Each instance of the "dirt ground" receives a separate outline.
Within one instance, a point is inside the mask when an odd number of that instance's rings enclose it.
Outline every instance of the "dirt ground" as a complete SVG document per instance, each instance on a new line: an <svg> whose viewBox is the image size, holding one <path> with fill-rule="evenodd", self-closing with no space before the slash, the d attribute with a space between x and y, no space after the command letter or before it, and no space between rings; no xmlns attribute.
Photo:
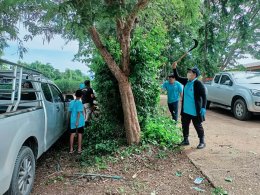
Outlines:
<svg viewBox="0 0 260 195"><path fill-rule="evenodd" d="M197 177L204 177L199 170L192 164L184 153L179 151L165 154L162 154L160 159L156 150L154 149L142 155L133 155L129 158L123 159L116 163L109 163L105 169L91 168L81 167L77 154L69 155L67 146L64 145L64 141L61 140L39 159L37 163L36 178L33 191L33 195L48 194L66 194L70 195L77 194L114 194L150 194L148 195L161 194L165 195L172 194L184 194L182 195L198 194L198 192L191 187L198 187L204 190L203 194L211 194L212 188L211 184L206 179L199 185L194 184L194 179ZM74 177L73 174L78 172L85 173L94 173L121 176L124 178L119 180L95 178L94 177L84 178Z"/></svg>
<svg viewBox="0 0 260 195"><path fill-rule="evenodd" d="M198 140L194 129L191 130L191 135L192 147L187 147L186 152L189 157L196 165L202 169L204 173L208 176L215 186L221 186L228 191L230 195L260 195L260 120L260 116L254 116L250 121L240 121L234 118L230 111L225 110L214 107L207 111L207 118L204 124L206 135L206 140L207 146L202 157L198 151L194 149L194 145L197 144ZM225 181L226 178L231 178L232 182Z"/></svg>
<svg viewBox="0 0 260 195"><path fill-rule="evenodd" d="M153 148L148 152L141 155L133 155L130 157L123 159L116 163L110 163L105 167L98 167L94 168L88 167L84 167L80 165L79 155L75 154L71 155L68 154L68 143L62 139L60 140L37 161L36 179L32 194L36 195L65 194L69 195L78 194L88 194L92 195L101 194L113 195L122 194L142 194L153 195L157 194L168 195L190 195L203 193L204 194L211 194L213 189L212 185L187 157L186 153L179 151L167 153L158 153L158 150ZM119 180L96 178L92 177L84 178L75 177L74 174L79 173L93 173L111 175L121 176L124 178ZM204 178L203 182L198 185L193 182L198 177ZM203 190L203 192L199 192L193 187L197 187Z"/></svg>
<svg viewBox="0 0 260 195"><path fill-rule="evenodd" d="M184 151L196 166L200 168L205 175L207 175L214 186L221 187L228 191L229 195L260 195L260 120L260 116L255 116L248 121L240 121L234 118L230 111L211 106L210 110L207 110L206 120L203 124L205 131L206 148L203 149L203 153L195 148L198 143L198 139L195 130L191 124L190 137L191 146L185 147ZM161 96L162 104L166 105L166 96Z"/></svg>

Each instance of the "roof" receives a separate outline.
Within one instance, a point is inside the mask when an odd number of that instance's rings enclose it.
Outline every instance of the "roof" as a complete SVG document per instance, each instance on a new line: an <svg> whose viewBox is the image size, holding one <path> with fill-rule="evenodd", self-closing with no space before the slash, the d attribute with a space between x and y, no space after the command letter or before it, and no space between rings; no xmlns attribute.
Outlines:
<svg viewBox="0 0 260 195"><path fill-rule="evenodd" d="M260 66L260 61L254 61L256 62L248 63L243 65L245 68L256 67Z"/></svg>

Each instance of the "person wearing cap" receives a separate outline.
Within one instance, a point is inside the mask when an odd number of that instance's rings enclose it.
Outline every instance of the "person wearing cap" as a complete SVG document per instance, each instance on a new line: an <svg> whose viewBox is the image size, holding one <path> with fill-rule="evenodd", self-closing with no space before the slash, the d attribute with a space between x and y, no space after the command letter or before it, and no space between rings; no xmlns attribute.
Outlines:
<svg viewBox="0 0 260 195"><path fill-rule="evenodd" d="M172 119L176 121L178 120L178 110L179 100L181 96L182 98L182 93L183 89L182 85L177 81L176 80L174 74L168 76L168 81L165 81L162 86L162 89L167 91L167 97L168 107L170 112L172 116Z"/></svg>
<svg viewBox="0 0 260 195"><path fill-rule="evenodd" d="M89 80L85 80L84 83L85 87L82 90L83 94L82 98L82 102L84 106L85 114L85 121L87 127L90 123L89 121L91 116L93 103L94 99L94 92L90 85L90 81Z"/></svg>
<svg viewBox="0 0 260 195"><path fill-rule="evenodd" d="M184 138L181 144L182 145L189 145L189 127L191 120L197 132L199 139L199 144L196 148L201 149L206 146L204 138L204 130L202 124L202 123L205 119L206 109L206 95L205 88L201 81L197 79L200 74L200 72L198 68L197 67L189 68L188 67L187 78L181 77L179 76L176 68L177 66L177 62L174 62L172 66L173 66L173 70L176 80L180 82L180 83L184 85L183 95L182 108L181 114L182 118L181 120L182 122L183 136Z"/></svg>
<svg viewBox="0 0 260 195"><path fill-rule="evenodd" d="M79 89L81 90L85 88L85 84L81 83L80 82Z"/></svg>

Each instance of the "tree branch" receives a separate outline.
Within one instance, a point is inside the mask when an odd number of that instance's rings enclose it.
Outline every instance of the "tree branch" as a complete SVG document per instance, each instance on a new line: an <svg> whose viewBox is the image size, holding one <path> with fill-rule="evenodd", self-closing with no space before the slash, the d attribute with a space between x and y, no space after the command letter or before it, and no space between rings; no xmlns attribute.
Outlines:
<svg viewBox="0 0 260 195"><path fill-rule="evenodd" d="M121 70L110 53L108 51L105 46L104 46L96 29L93 25L89 30L91 36L94 43L99 51L100 51L101 55L107 64L110 70L117 80L117 81L122 82L127 81L128 79L125 75Z"/></svg>
<svg viewBox="0 0 260 195"><path fill-rule="evenodd" d="M227 55L223 62L222 67L221 65L221 70L223 70L227 67L229 63L232 59L232 57L234 54L237 48L236 45L240 42L241 38L242 37L238 37L236 41L233 45L233 49L232 47L231 50Z"/></svg>
<svg viewBox="0 0 260 195"><path fill-rule="evenodd" d="M131 12L128 16L126 21L125 30L124 28L124 33L130 33L133 28L134 23L138 13L139 13L139 11L143 9L148 5L149 1L150 0L139 0L137 4L136 4Z"/></svg>
<svg viewBox="0 0 260 195"><path fill-rule="evenodd" d="M149 0L139 0L130 13L127 17L126 22L123 22L120 20L117 21L117 33L119 40L122 53L121 59L121 63L122 69L126 76L129 76L130 72L130 66L129 68L130 58L130 36L132 29L133 31L135 21L140 10L144 9L148 4L149 2Z"/></svg>

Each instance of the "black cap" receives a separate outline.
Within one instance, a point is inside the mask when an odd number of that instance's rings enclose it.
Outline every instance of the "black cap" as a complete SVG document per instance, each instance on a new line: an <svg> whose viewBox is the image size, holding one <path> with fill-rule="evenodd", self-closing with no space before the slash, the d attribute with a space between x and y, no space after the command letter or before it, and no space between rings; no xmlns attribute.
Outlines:
<svg viewBox="0 0 260 195"><path fill-rule="evenodd" d="M192 68L189 68L186 70L191 71L196 74L196 77L200 76L200 71L196 66Z"/></svg>

